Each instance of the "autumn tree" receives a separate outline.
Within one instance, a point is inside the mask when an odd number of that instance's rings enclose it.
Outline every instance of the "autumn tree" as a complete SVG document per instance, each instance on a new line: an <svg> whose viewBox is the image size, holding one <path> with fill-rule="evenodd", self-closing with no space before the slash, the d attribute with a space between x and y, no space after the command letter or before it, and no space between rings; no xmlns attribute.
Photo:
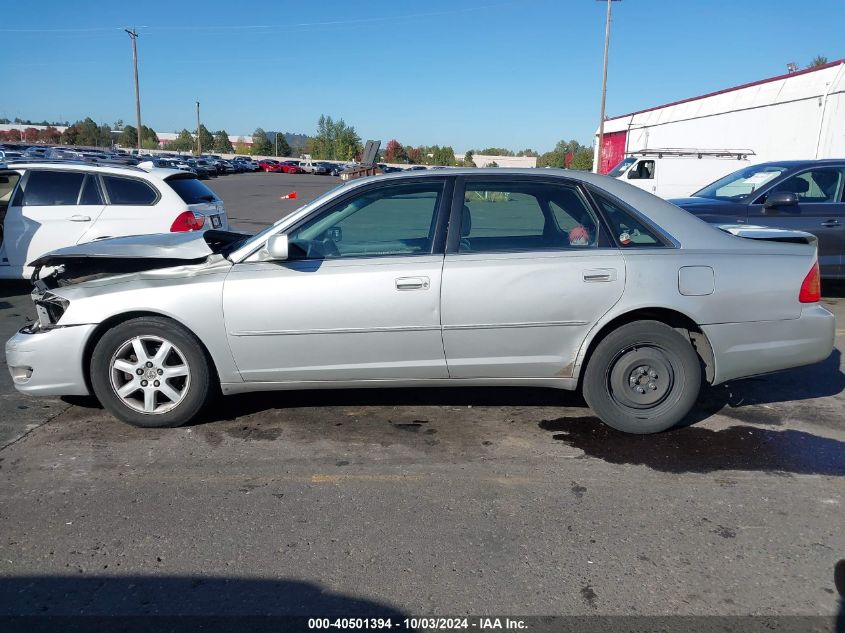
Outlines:
<svg viewBox="0 0 845 633"><path fill-rule="evenodd" d="M38 131L38 140L41 142L54 144L59 142L61 134L55 126L49 126L44 129Z"/></svg>
<svg viewBox="0 0 845 633"><path fill-rule="evenodd" d="M384 152L383 161L390 163L406 163L408 160L408 156L404 147L395 139L391 139L388 143Z"/></svg>

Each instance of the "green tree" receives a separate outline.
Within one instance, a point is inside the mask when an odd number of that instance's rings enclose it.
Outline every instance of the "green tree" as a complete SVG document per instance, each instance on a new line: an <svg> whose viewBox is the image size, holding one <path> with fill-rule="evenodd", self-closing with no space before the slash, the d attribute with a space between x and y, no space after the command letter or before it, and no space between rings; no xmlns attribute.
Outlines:
<svg viewBox="0 0 845 633"><path fill-rule="evenodd" d="M202 150L204 153L213 150L215 139L214 141L214 137L206 127L202 123L200 126L199 132L201 143Z"/></svg>
<svg viewBox="0 0 845 633"><path fill-rule="evenodd" d="M574 140L567 141L561 140L556 144L555 149L540 156L537 162L538 167L547 167L568 168L586 170L592 169L592 158L593 150L591 147L585 146Z"/></svg>
<svg viewBox="0 0 845 633"><path fill-rule="evenodd" d="M357 134L354 127L346 124L343 119L335 121L329 116L322 114L318 120L317 134L307 142L307 148L312 157L319 159L342 160L351 160L362 151L361 139Z"/></svg>
<svg viewBox="0 0 845 633"><path fill-rule="evenodd" d="M104 125L97 125L94 120L88 117L82 121L78 121L71 126L69 126L61 136L61 142L65 144L85 146L110 147L112 143L110 126Z"/></svg>
<svg viewBox="0 0 845 633"><path fill-rule="evenodd" d="M523 157L538 157L539 155L538 153L531 149L526 149L519 151L516 155L516 156Z"/></svg>
<svg viewBox="0 0 845 633"><path fill-rule="evenodd" d="M829 64L827 56L818 55L812 60L808 67L811 68L826 65L828 62Z"/></svg>
<svg viewBox="0 0 845 633"><path fill-rule="evenodd" d="M124 125L117 140L118 144L124 147L135 147L137 143L136 127L129 125Z"/></svg>
<svg viewBox="0 0 845 633"><path fill-rule="evenodd" d="M275 131L272 135L272 142L276 156L285 157L293 156L292 150L284 134Z"/></svg>
<svg viewBox="0 0 845 633"><path fill-rule="evenodd" d="M476 166L473 160L473 156L474 152L473 150L468 150L464 156L463 165L466 167L474 167Z"/></svg>
<svg viewBox="0 0 845 633"><path fill-rule="evenodd" d="M183 129L178 135L176 139L167 144L167 149L175 151L193 151L195 148L195 141L192 135L187 129Z"/></svg>
<svg viewBox="0 0 845 633"><path fill-rule="evenodd" d="M446 146L442 147L436 146L431 147L431 164L439 166L452 166L456 165L454 150L451 146Z"/></svg>
<svg viewBox="0 0 845 633"><path fill-rule="evenodd" d="M514 156L513 151L503 148L494 147L490 147L479 151L478 154L484 155L503 156Z"/></svg>
<svg viewBox="0 0 845 633"><path fill-rule="evenodd" d="M593 147L583 147L574 153L570 166L570 168L574 170L591 171L593 167Z"/></svg>
<svg viewBox="0 0 845 633"><path fill-rule="evenodd" d="M213 141L213 150L217 153L234 153L234 149L229 139L228 134L225 130L220 130L215 133Z"/></svg>
<svg viewBox="0 0 845 633"><path fill-rule="evenodd" d="M252 142L251 153L253 155L271 155L273 149L265 131L259 127L254 132L252 136L253 144Z"/></svg>

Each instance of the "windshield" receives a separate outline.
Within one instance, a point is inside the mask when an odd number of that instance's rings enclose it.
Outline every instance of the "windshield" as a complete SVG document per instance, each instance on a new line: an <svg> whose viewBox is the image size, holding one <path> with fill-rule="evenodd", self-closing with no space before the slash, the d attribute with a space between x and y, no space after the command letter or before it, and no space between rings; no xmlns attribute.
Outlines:
<svg viewBox="0 0 845 633"><path fill-rule="evenodd" d="M613 169L609 171L607 175L613 177L618 177L632 164L637 160L633 157L629 157L624 159L613 168Z"/></svg>
<svg viewBox="0 0 845 633"><path fill-rule="evenodd" d="M784 166L772 165L757 165L732 173L711 184L692 195L698 197L729 201L737 201L746 198L762 186L784 173L788 168Z"/></svg>

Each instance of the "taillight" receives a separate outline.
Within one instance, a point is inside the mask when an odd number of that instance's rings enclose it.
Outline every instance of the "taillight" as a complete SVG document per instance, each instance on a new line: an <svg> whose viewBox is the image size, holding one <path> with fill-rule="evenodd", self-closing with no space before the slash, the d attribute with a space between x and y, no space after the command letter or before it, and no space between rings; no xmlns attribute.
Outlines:
<svg viewBox="0 0 845 633"><path fill-rule="evenodd" d="M811 269L804 278L799 293L799 302L804 303L814 303L821 300L820 275L818 261L816 261Z"/></svg>
<svg viewBox="0 0 845 633"><path fill-rule="evenodd" d="M178 215L170 227L170 232L182 232L193 231L202 229L205 220L203 216L196 216L193 212L186 210Z"/></svg>

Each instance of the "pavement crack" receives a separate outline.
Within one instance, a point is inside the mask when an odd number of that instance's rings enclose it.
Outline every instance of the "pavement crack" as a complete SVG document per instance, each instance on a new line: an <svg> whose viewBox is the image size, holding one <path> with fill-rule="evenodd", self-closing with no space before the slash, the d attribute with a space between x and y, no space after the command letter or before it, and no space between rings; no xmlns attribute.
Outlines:
<svg viewBox="0 0 845 633"><path fill-rule="evenodd" d="M23 440L35 431L50 423L53 420L70 409L74 405L68 404L66 406L47 418L42 422L35 425L13 440L0 447L0 452L1 452Z"/></svg>

